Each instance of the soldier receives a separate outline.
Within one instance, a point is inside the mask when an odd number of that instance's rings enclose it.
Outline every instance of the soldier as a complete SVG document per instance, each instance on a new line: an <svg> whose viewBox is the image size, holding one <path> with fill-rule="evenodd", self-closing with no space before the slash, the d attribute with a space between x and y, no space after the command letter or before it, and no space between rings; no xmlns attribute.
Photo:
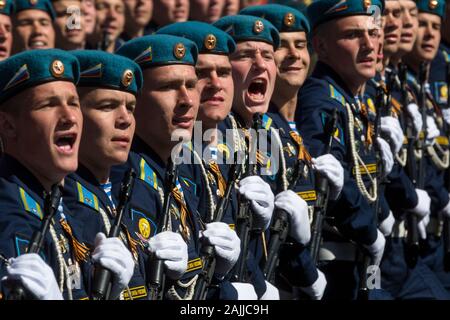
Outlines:
<svg viewBox="0 0 450 320"><path fill-rule="evenodd" d="M95 4L93 0L82 0L81 2L81 6L82 12L84 19L84 25L83 25L88 42L92 42L91 40L91 36L92 36L95 28L96 20L96 13Z"/></svg>
<svg viewBox="0 0 450 320"><path fill-rule="evenodd" d="M76 172L69 175L65 180L65 193L64 202L74 214L74 218L83 225L83 237L86 243L93 245L97 240L96 235L101 232L100 240L106 242L112 239L105 239L104 234L108 235L118 213L119 199L114 199L112 195L112 185L109 177L112 166L126 162L134 133L135 123L133 113L136 102L136 97L142 86L142 74L138 65L126 58L101 51L91 50L78 50L72 52L80 64L80 80L77 86L80 98L81 110L83 114L83 133L80 144L79 159L79 166ZM122 230L120 238L128 249L122 250L127 253L121 260L122 264L133 276L129 283L129 289L121 293L111 293L111 297L119 297L127 300L148 298L145 277L144 249L139 243L140 239L136 236L140 230L138 221L133 221L125 213L122 222Z"/></svg>
<svg viewBox="0 0 450 320"><path fill-rule="evenodd" d="M118 50L118 54L123 55L135 60L143 70L144 82L142 95L137 99L136 113L136 131L127 165L115 169L117 176L126 167L133 167L138 174L130 204L134 219L147 218L150 232L141 238L151 252L159 251L158 258L165 260L166 273L168 285L164 297L168 299L190 299L194 297L197 278L202 268L202 261L199 256L200 252L199 232L209 228L201 223L198 215L200 203L205 200L203 193L206 188L202 183L201 174L197 168L179 164L175 188L164 184L164 177L171 158L176 160L182 146L178 141L187 142L191 140L193 128L199 105L199 93L196 86L197 82L194 65L197 59L197 48L193 42L184 38L168 35L152 35L131 40ZM221 265L216 271L213 285L219 285L239 254L239 246L234 245L237 237L229 227L221 229L221 233L203 232L203 238L214 245L218 261ZM169 212L164 212L162 206L165 198L163 190L172 190L171 204ZM155 234L162 215L169 215L168 226L163 228L163 232Z"/></svg>
<svg viewBox="0 0 450 320"><path fill-rule="evenodd" d="M413 265L412 255L408 252L410 244L407 239L406 226L411 215L415 215L421 222L418 227L423 228L424 219L430 212L430 197L424 189L416 189L411 180L406 174L408 160L408 144L413 143L422 126L421 117L416 104L405 104L404 98L407 93L407 88L401 84L398 65L392 63L402 56L396 55L399 49L402 31L402 18L409 19L401 14L402 7L399 1L389 1L384 2L386 7L383 14L384 22L384 33L383 66L379 75L369 81L366 88L367 104L383 103L375 107L380 113L380 133L387 138L391 145L392 152L396 155L393 169L383 186L384 192L380 195L384 201L378 214L379 220L384 219L378 227L388 239L381 267L381 285L384 291L376 291L370 298L377 299L411 299L420 297L429 299L437 297L433 294L433 287L440 286L439 281L432 272L421 261L417 261ZM425 274L428 281L422 280ZM380 94L383 100L378 100ZM390 216L385 217L388 211Z"/></svg>
<svg viewBox="0 0 450 320"><path fill-rule="evenodd" d="M12 35L12 30L11 15L13 12L13 0L7 0L0 4L0 61L5 59L9 57L11 53L12 41L13 40Z"/></svg>
<svg viewBox="0 0 450 320"><path fill-rule="evenodd" d="M240 0L225 0L224 8L222 16L235 15L239 12L240 6Z"/></svg>
<svg viewBox="0 0 450 320"><path fill-rule="evenodd" d="M95 2L96 10L96 22L94 32L89 38L89 44L86 48L98 49L112 53L120 47L123 42L123 40L119 38L120 34L123 32L125 23L125 6L122 0L98 0Z"/></svg>
<svg viewBox="0 0 450 320"><path fill-rule="evenodd" d="M120 37L125 41L141 36L149 34L150 32L147 27L152 17L153 13L153 0L124 0L125 8L125 26L124 31Z"/></svg>
<svg viewBox="0 0 450 320"><path fill-rule="evenodd" d="M340 197L330 203L328 216L333 217L328 221L332 227L329 233L324 233L324 240L319 256L328 283L324 298L356 299L359 280L361 289L367 286L363 279L368 270L360 269L360 279L354 276L357 265L356 256L356 249L348 240L354 241L367 251L371 258L371 264L377 266L382 258L385 241L383 234L377 229L373 205L377 199L376 165L374 149L376 143L381 150L384 171L380 174L386 176L392 167L392 154L386 141L378 138L376 142L372 140L374 112L361 103L361 91L364 83L375 75L376 52L373 43L378 40L378 27L374 23L369 10L371 3L366 1L352 1L340 4L336 1L316 1L308 7L308 17L312 27L314 49L318 55L318 62L312 74L300 91L299 100L300 104L296 109L295 121L306 142L313 157L321 154L329 138L324 135L324 125L336 108L338 113L337 129L335 133L331 153L343 164L345 181ZM384 6L377 1L372 4L382 10Z"/></svg>
<svg viewBox="0 0 450 320"><path fill-rule="evenodd" d="M189 19L192 20L202 21L208 23L213 23L219 19L222 15L225 3L225 0L195 0L190 2L190 10Z"/></svg>
<svg viewBox="0 0 450 320"><path fill-rule="evenodd" d="M70 50L83 49L86 41L86 32L84 26L84 18L81 12L81 2L78 0L57 0L52 2L55 13L55 47L64 50Z"/></svg>
<svg viewBox="0 0 450 320"><path fill-rule="evenodd" d="M426 157L425 158L427 179L425 187L431 198L431 212L426 232L422 232L421 237L423 241L421 255L424 261L435 273L445 287L450 290L450 277L444 272L443 267L441 228L442 217L450 215L450 206L449 195L444 182L444 174L449 166L449 145L446 127L441 111L433 97L429 82L429 65L438 52L440 40L440 30L445 11L445 1L418 1L417 6L419 11L418 18L418 29L416 41L411 52L403 57L408 67L408 82L413 91L420 108L426 113L426 128L427 138L425 142ZM421 69L425 69L426 75L420 75ZM444 298L448 299L448 292Z"/></svg>
<svg viewBox="0 0 450 320"><path fill-rule="evenodd" d="M188 20L189 16L189 10L190 4L189 0L154 0L154 10L153 14L152 19L149 25L150 30L154 32L161 27L172 23L179 22L183 22Z"/></svg>
<svg viewBox="0 0 450 320"><path fill-rule="evenodd" d="M17 53L25 50L54 48L55 42L55 31L53 25L55 14L50 0L39 0L35 1L19 0L15 2L15 6L13 18L13 35L14 39L13 46L13 53Z"/></svg>
<svg viewBox="0 0 450 320"><path fill-rule="evenodd" d="M227 145L223 143L222 133L218 129L218 124L226 118L231 109L234 91L231 67L229 55L235 51L236 44L230 35L215 27L205 23L194 21L187 21L169 25L158 30L157 34L168 34L185 37L195 42L199 50L199 54L196 66L196 72L199 80L197 85L200 92L200 105L193 140L194 166L200 165L204 183L207 187L207 198L206 207L202 212L202 220L207 222L214 219L214 213L221 198L223 197L228 184L234 185L235 181L228 181L230 170L229 160L231 151ZM228 227L235 229L237 206L236 190L233 185L228 206L221 220L224 224L217 222L210 224L210 228L217 229L213 232L220 232L220 228ZM237 299L256 299L256 294L250 284L233 282L233 287L237 288ZM230 291L220 290L219 299L234 299Z"/></svg>
<svg viewBox="0 0 450 320"><path fill-rule="evenodd" d="M307 35L310 29L309 24L305 16L297 10L286 6L271 4L273 5L254 6L241 10L241 14L246 14L264 17L274 25L280 33L281 45L275 52L274 56L277 67L277 78L274 91L268 111L265 116L268 127L281 142L280 157L284 158L285 168L280 168L277 179L271 182L271 186L274 193L280 192L276 195L275 206L284 209L291 203L298 211L303 210L306 224L309 220L308 215L313 209L316 198L313 173L313 168L328 178L333 189L331 198L338 198L343 182L343 169L339 162L331 155L326 155L313 159L309 154L295 125L294 116L297 105L297 95L306 78L308 72L310 59L307 47ZM292 244L286 246L280 260L280 271L284 275L276 280L282 285L281 279L287 279L289 283L287 289L291 291L290 287L299 288L314 299L320 299L325 289L326 279L322 272L316 268L306 267L312 264L309 258L310 253L306 248L305 239L297 238L299 245L295 250ZM304 172L298 172L296 177L295 171L299 161ZM290 262L294 255L298 255L294 263ZM286 267L294 264L296 267L290 270ZM292 191L297 192L296 196Z"/></svg>
<svg viewBox="0 0 450 320"><path fill-rule="evenodd" d="M113 288L121 292L128 282L127 271L121 268L118 259L126 259L126 252L113 243L121 241L99 241L93 249L93 254L91 262L89 249L81 240L81 226L75 221L64 203L60 200L48 232L43 235L43 245L39 253L27 253L32 234L41 229L42 220L51 213L44 203L44 196L53 190L52 186L62 183L65 176L78 168L78 150L82 129L82 117L75 85L79 77L79 66L75 57L61 50L50 49L48 50L33 50L15 55L1 64L0 68L3 76L1 82L2 93L1 97L0 128L5 151L0 164L3 209L0 221L1 228L0 251L5 259L2 265L2 275L6 276L2 285L7 297L18 282L22 284L28 292L26 298L49 299L80 299L88 297L92 262L97 261L101 266L110 268L114 276ZM7 283L14 280L14 284Z"/></svg>

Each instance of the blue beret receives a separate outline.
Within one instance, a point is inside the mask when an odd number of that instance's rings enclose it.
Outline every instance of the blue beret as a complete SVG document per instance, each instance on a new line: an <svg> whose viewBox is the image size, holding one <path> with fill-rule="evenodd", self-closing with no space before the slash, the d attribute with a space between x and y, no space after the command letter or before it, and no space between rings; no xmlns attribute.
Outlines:
<svg viewBox="0 0 450 320"><path fill-rule="evenodd" d="M184 38L170 35L149 35L133 39L125 43L118 49L116 53L133 60L143 69L150 67L177 64L195 65L197 60L198 50L194 42Z"/></svg>
<svg viewBox="0 0 450 320"><path fill-rule="evenodd" d="M223 31L207 23L196 21L189 21L185 22L180 22L171 24L161 28L155 34L167 34L187 38L195 43L200 53L218 54L229 55L235 51L236 45L232 37Z"/></svg>
<svg viewBox="0 0 450 320"><path fill-rule="evenodd" d="M379 7L382 14L384 7L384 0L316 0L309 5L307 9L307 15L310 23L313 29L321 24L338 18L357 15L370 15L374 14L374 11L369 9L374 5Z"/></svg>
<svg viewBox="0 0 450 320"><path fill-rule="evenodd" d="M0 14L11 16L14 11L14 1L12 0L0 0Z"/></svg>
<svg viewBox="0 0 450 320"><path fill-rule="evenodd" d="M78 83L78 87L101 87L128 92L136 95L142 87L142 72L139 66L131 60L125 57L97 50L77 50L71 52L78 60L80 67L80 79Z"/></svg>
<svg viewBox="0 0 450 320"><path fill-rule="evenodd" d="M311 4L312 0L269 0L267 3L269 4L274 3L291 7L305 14L307 6L308 6Z"/></svg>
<svg viewBox="0 0 450 320"><path fill-rule="evenodd" d="M429 13L437 15L443 18L445 14L445 9L446 3L445 5L445 0L417 0L416 4L417 2L418 11L421 12Z"/></svg>
<svg viewBox="0 0 450 320"><path fill-rule="evenodd" d="M245 41L262 41L273 45L275 50L279 47L280 39L277 29L268 21L262 18L245 15L233 15L223 17L214 23L213 25L231 35L236 42Z"/></svg>
<svg viewBox="0 0 450 320"><path fill-rule="evenodd" d="M263 18L269 21L276 27L279 32L289 32L304 31L309 34L310 28L309 23L305 16L299 11L290 7L282 5L276 4L269 4L265 5L250 6L245 8L241 10L239 14L255 16Z"/></svg>
<svg viewBox="0 0 450 320"><path fill-rule="evenodd" d="M13 12L17 13L21 11L32 9L39 10L47 12L50 16L53 21L55 18L55 13L53 7L53 6L50 0L15 0L15 11Z"/></svg>
<svg viewBox="0 0 450 320"><path fill-rule="evenodd" d="M71 53L58 49L39 49L25 51L12 56L0 63L0 96L0 103L1 103L24 90L28 88L52 81L69 81L76 84L79 79L79 64L76 58Z"/></svg>

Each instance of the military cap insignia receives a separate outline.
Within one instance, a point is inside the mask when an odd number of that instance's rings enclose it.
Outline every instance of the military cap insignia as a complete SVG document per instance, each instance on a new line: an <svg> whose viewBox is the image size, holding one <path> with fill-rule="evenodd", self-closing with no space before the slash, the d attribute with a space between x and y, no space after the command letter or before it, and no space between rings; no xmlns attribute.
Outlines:
<svg viewBox="0 0 450 320"><path fill-rule="evenodd" d="M122 76L121 82L124 87L128 87L132 83L133 77L133 73L130 69L126 69L128 70L125 70Z"/></svg>
<svg viewBox="0 0 450 320"><path fill-rule="evenodd" d="M262 21L261 20L257 20L254 22L254 26L253 29L255 33L261 33L264 29L264 25Z"/></svg>
<svg viewBox="0 0 450 320"><path fill-rule="evenodd" d="M290 27L293 25L294 25L295 21L295 16L291 13L290 12L288 13L284 16L284 22L285 26Z"/></svg>
<svg viewBox="0 0 450 320"><path fill-rule="evenodd" d="M100 63L92 67L87 69L81 72L80 73L80 77L83 78L101 78L102 76L102 64Z"/></svg>
<svg viewBox="0 0 450 320"><path fill-rule="evenodd" d="M5 0L0 0L0 10L3 10L6 4Z"/></svg>
<svg viewBox="0 0 450 320"><path fill-rule="evenodd" d="M204 42L204 44L206 48L206 49L211 50L215 48L216 46L217 39L216 38L213 34L209 34L205 37Z"/></svg>
<svg viewBox="0 0 450 320"><path fill-rule="evenodd" d="M137 64L141 64L147 62L151 62L152 60L152 48L151 46L149 47L134 59L134 60Z"/></svg>
<svg viewBox="0 0 450 320"><path fill-rule="evenodd" d="M370 7L372 3L371 0L363 0L363 6L365 10L369 9L369 7Z"/></svg>
<svg viewBox="0 0 450 320"><path fill-rule="evenodd" d="M185 46L181 43L177 43L174 47L173 52L175 57L180 60L184 58L186 51Z"/></svg>
<svg viewBox="0 0 450 320"><path fill-rule="evenodd" d="M38 3L38 0L29 0L30 5L34 6L35 5Z"/></svg>
<svg viewBox="0 0 450 320"><path fill-rule="evenodd" d="M438 5L438 1L436 0L430 0L428 4L429 5L429 9L434 10Z"/></svg>
<svg viewBox="0 0 450 320"><path fill-rule="evenodd" d="M140 218L138 222L138 226L139 232L145 239L148 239L150 237L151 233L151 228L150 224L146 218Z"/></svg>
<svg viewBox="0 0 450 320"><path fill-rule="evenodd" d="M50 70L51 73L54 77L58 78L62 76L63 76L65 68L63 63L59 60L54 60L51 65Z"/></svg>
<svg viewBox="0 0 450 320"><path fill-rule="evenodd" d="M22 82L28 80L30 77L30 73L29 75L27 64L24 64L16 73L5 86L3 89L3 91L4 91L17 85Z"/></svg>

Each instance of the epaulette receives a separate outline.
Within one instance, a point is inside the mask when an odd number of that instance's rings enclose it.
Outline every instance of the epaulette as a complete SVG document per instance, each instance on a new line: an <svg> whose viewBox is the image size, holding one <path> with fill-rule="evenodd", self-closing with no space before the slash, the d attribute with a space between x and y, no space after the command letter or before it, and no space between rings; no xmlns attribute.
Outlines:
<svg viewBox="0 0 450 320"><path fill-rule="evenodd" d="M330 84L329 85L330 93L330 97L338 101L341 105L345 106L346 102L346 101L343 95Z"/></svg>
<svg viewBox="0 0 450 320"><path fill-rule="evenodd" d="M37 217L41 220L43 219L43 215L41 207L38 202L29 195L23 188L19 187L20 198L21 198L24 208L27 212L31 213Z"/></svg>
<svg viewBox="0 0 450 320"><path fill-rule="evenodd" d="M139 168L140 168L138 176L140 180L144 181L156 190L158 190L158 182L156 174L147 163L144 158L141 158L139 164Z"/></svg>
<svg viewBox="0 0 450 320"><path fill-rule="evenodd" d="M271 126L273 121L272 118L271 118L266 114L264 114L262 118L262 126L265 130L269 130Z"/></svg>
<svg viewBox="0 0 450 320"><path fill-rule="evenodd" d="M81 183L77 182L78 200L79 202L84 204L92 208L97 211L99 211L99 203L98 198L95 194L84 187Z"/></svg>

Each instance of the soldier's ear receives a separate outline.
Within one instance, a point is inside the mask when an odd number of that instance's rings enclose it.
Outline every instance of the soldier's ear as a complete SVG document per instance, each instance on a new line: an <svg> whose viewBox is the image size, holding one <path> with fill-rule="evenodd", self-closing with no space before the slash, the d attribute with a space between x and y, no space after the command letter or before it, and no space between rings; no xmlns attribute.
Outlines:
<svg viewBox="0 0 450 320"><path fill-rule="evenodd" d="M315 52L316 52L319 58L323 59L327 57L327 45L325 39L319 36L315 36L312 40L312 44Z"/></svg>
<svg viewBox="0 0 450 320"><path fill-rule="evenodd" d="M16 125L15 117L11 114L7 112L0 111L0 134L3 140L4 139L13 139L17 136Z"/></svg>

